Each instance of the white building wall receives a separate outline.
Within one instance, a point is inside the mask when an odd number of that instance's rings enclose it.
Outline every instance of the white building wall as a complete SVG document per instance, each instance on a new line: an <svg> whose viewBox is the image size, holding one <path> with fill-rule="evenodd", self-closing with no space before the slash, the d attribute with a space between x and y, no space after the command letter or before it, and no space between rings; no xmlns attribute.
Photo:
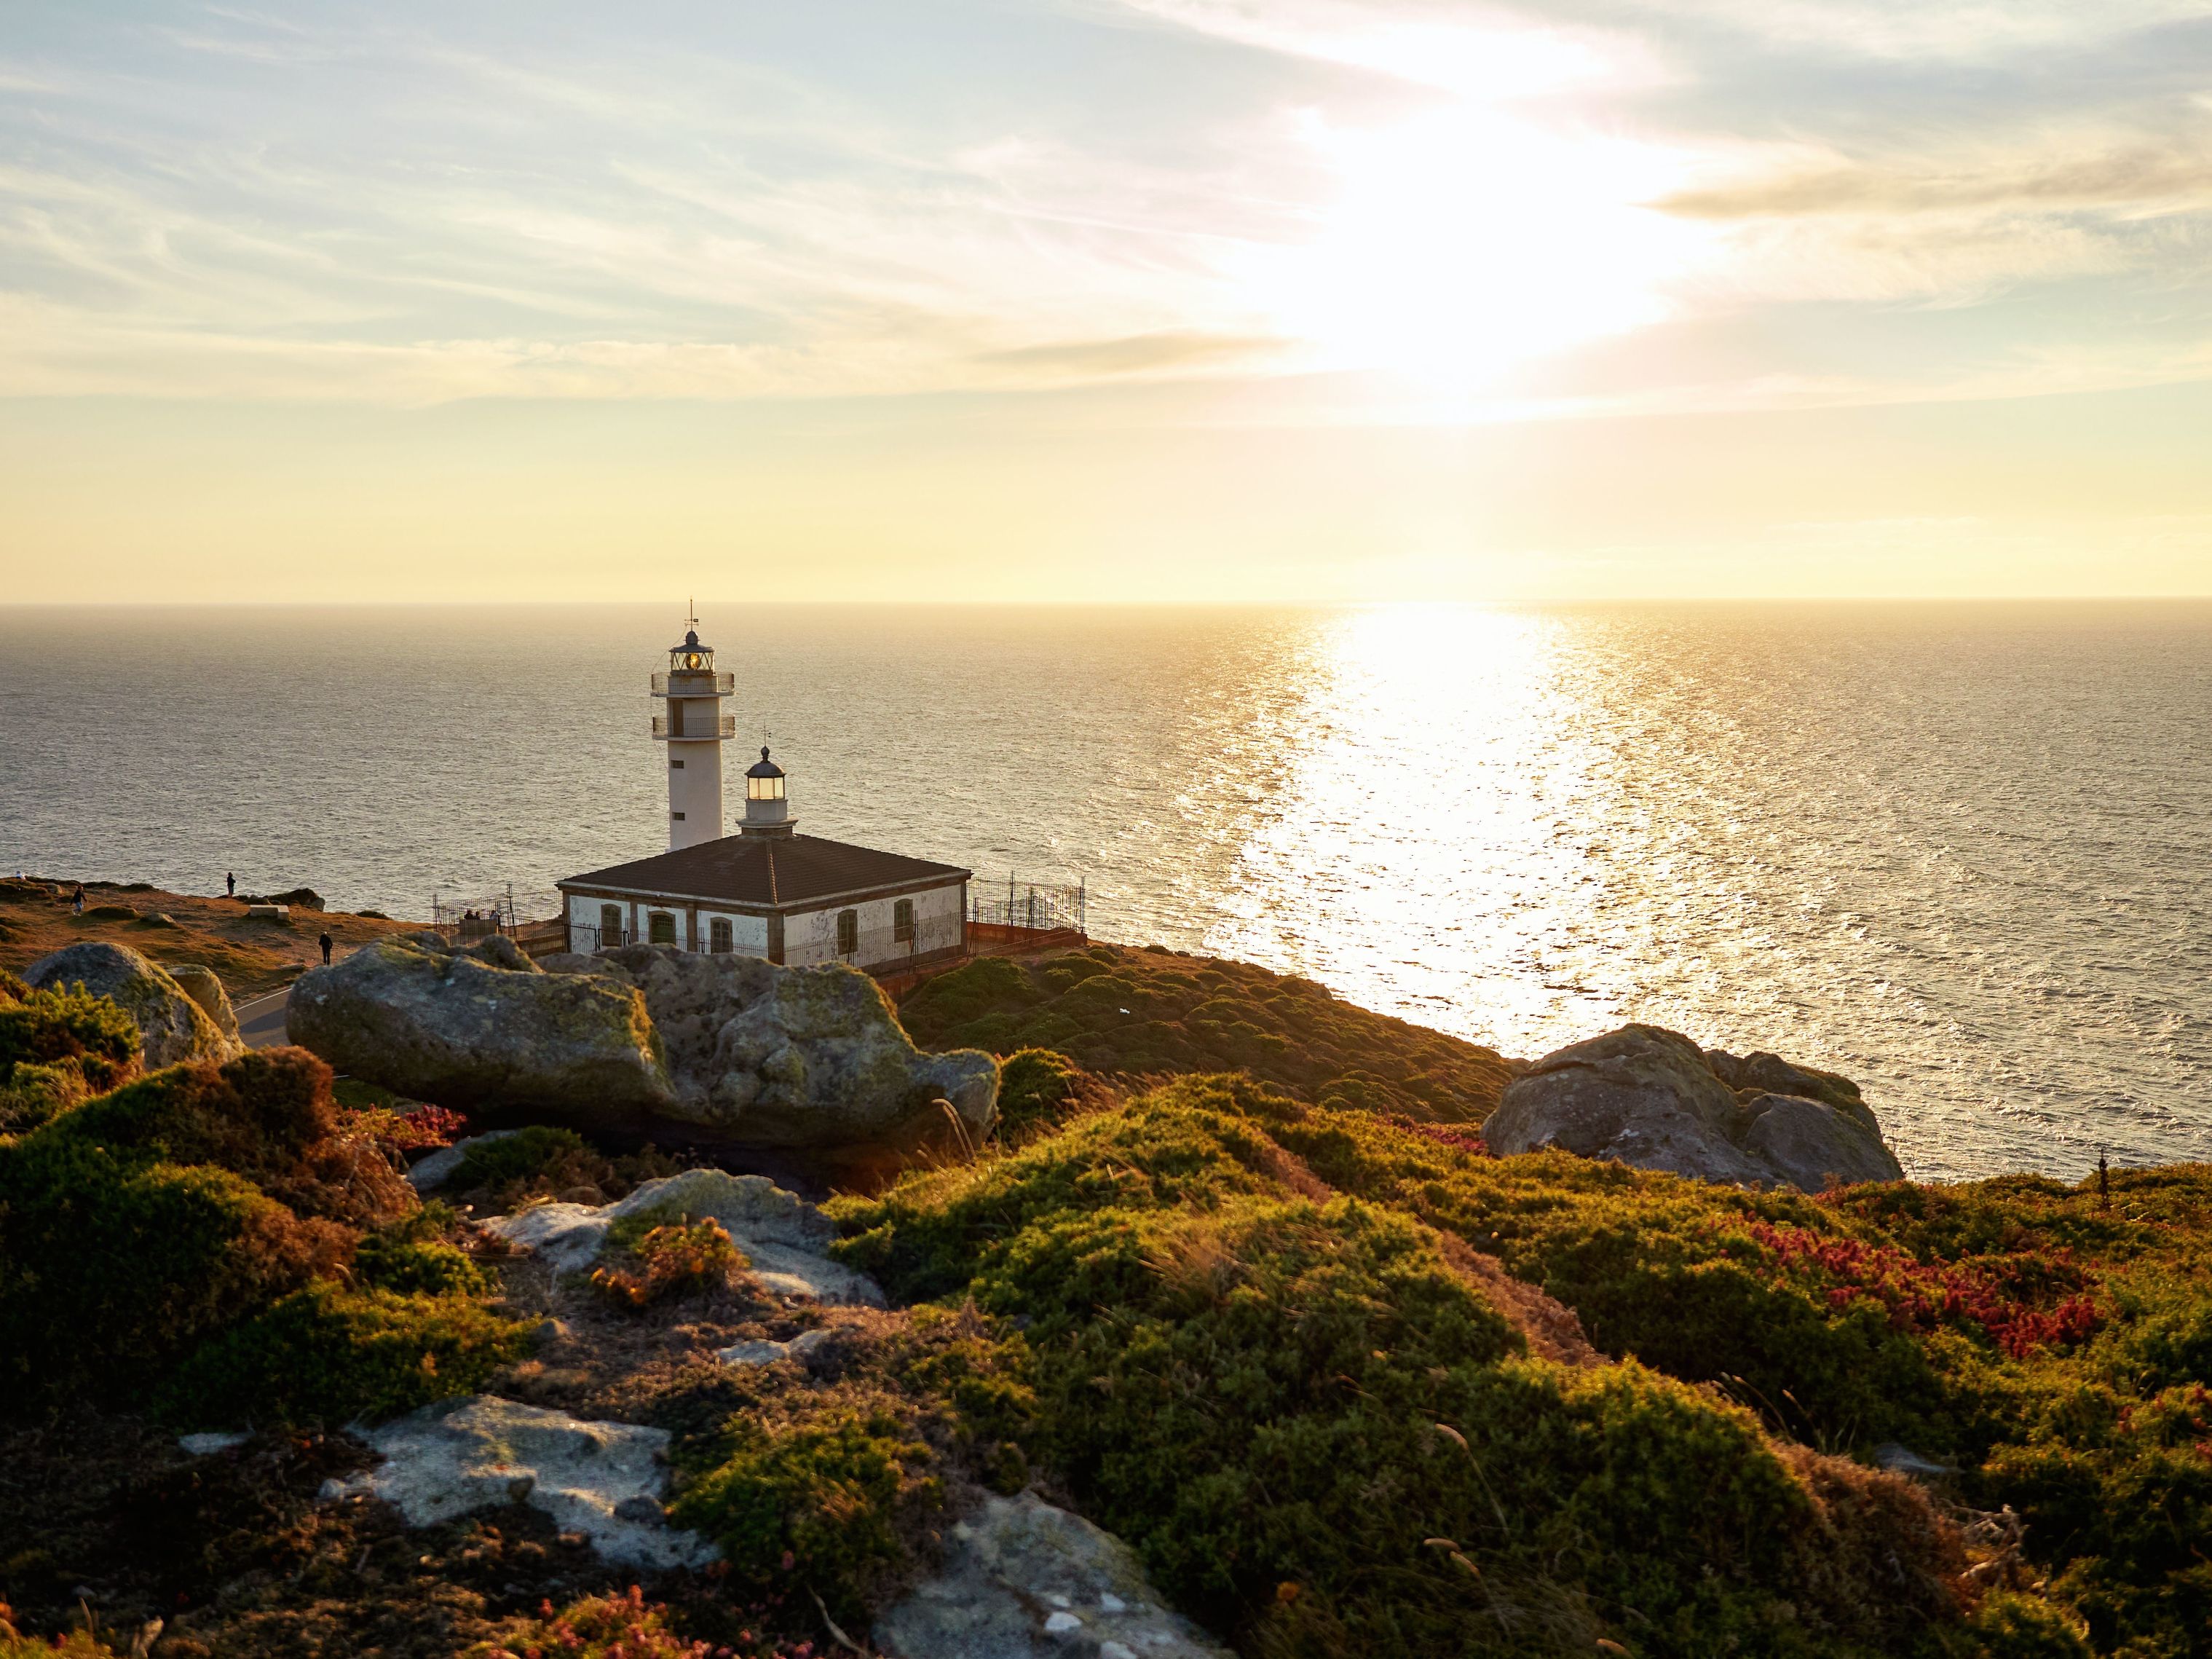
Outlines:
<svg viewBox="0 0 2212 1659"><path fill-rule="evenodd" d="M698 913L699 939L696 947L702 952L708 950L712 938L711 922L717 918L726 920L732 924L733 953L756 957L766 957L769 948L769 921L768 917L702 908Z"/></svg>
<svg viewBox="0 0 2212 1659"><path fill-rule="evenodd" d="M964 884L956 881L945 886L850 904L832 904L822 909L785 916L784 963L793 966L817 965L842 960L837 951L837 918L847 908L856 912L860 949L849 960L857 967L866 967L951 947L958 942L960 921L964 908ZM900 898L912 901L915 911L915 939L910 943L895 939L895 909Z"/></svg>
<svg viewBox="0 0 2212 1659"><path fill-rule="evenodd" d="M621 912L623 933L632 941L647 939L649 915L662 911L675 918L678 946L688 946L690 902L639 900L575 893L569 896L568 911L572 944L580 948L590 949L593 934L582 931L600 929L602 906L613 903ZM769 951L769 925L768 917L702 907L698 909L696 949L705 953L711 941L711 921L719 917L732 923L733 953L764 957Z"/></svg>

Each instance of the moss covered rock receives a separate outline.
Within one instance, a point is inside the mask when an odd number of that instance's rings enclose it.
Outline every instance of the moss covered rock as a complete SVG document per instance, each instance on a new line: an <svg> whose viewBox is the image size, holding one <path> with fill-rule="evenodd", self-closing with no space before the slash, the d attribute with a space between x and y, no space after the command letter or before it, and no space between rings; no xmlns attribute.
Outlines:
<svg viewBox="0 0 2212 1659"><path fill-rule="evenodd" d="M96 997L108 998L134 1022L141 1035L143 1063L150 1069L193 1060L228 1058L242 1048L233 1035L227 1036L167 970L128 946L105 941L87 941L65 947L30 964L23 972L23 981L33 989L80 986Z"/></svg>
<svg viewBox="0 0 2212 1659"><path fill-rule="evenodd" d="M526 1107L609 1122L651 1115L673 1103L674 1091L642 1000L635 989L597 976L541 974L518 957L519 966L501 966L478 954L445 950L422 937L374 941L331 967L312 969L293 988L287 1026L292 1038L341 1069L415 1098L459 1107Z"/></svg>

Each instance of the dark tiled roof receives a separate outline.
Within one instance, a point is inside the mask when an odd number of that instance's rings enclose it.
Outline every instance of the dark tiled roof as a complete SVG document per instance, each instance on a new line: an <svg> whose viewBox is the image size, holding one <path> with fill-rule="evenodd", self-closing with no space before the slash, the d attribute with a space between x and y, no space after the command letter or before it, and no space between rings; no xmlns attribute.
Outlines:
<svg viewBox="0 0 2212 1659"><path fill-rule="evenodd" d="M955 866L795 833L783 837L736 835L570 878L562 885L610 888L763 906L786 906L858 890L941 878L967 878L972 872Z"/></svg>

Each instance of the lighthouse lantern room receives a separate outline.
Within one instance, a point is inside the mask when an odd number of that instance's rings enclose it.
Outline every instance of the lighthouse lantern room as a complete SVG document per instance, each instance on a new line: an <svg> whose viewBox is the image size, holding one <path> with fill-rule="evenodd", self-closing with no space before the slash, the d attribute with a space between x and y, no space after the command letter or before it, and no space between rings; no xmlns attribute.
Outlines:
<svg viewBox="0 0 2212 1659"><path fill-rule="evenodd" d="M652 718L652 737L666 745L669 800L668 848L672 851L718 839L723 835L721 744L735 737L735 715L723 713L722 700L733 693L733 674L714 669L713 649L700 641L696 615L690 617L684 641L670 649L668 671L652 676L652 696L665 702L665 712Z"/></svg>

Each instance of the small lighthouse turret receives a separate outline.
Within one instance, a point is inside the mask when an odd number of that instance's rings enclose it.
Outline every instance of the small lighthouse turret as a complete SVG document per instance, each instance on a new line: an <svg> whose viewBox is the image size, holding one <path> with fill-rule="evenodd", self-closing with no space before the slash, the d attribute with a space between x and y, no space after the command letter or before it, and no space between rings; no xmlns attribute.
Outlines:
<svg viewBox="0 0 2212 1659"><path fill-rule="evenodd" d="M750 768L746 775L747 793L745 816L740 827L742 834L753 836L792 835L797 820L790 814L786 775L771 759L768 746L761 748L759 762Z"/></svg>
<svg viewBox="0 0 2212 1659"><path fill-rule="evenodd" d="M723 833L720 744L735 737L735 715L722 712L722 701L733 693L733 674L714 670L713 649L701 642L694 614L683 641L670 649L668 671L653 675L652 696L665 702L665 712L652 717L652 736L666 745L669 785L669 851L720 838Z"/></svg>

